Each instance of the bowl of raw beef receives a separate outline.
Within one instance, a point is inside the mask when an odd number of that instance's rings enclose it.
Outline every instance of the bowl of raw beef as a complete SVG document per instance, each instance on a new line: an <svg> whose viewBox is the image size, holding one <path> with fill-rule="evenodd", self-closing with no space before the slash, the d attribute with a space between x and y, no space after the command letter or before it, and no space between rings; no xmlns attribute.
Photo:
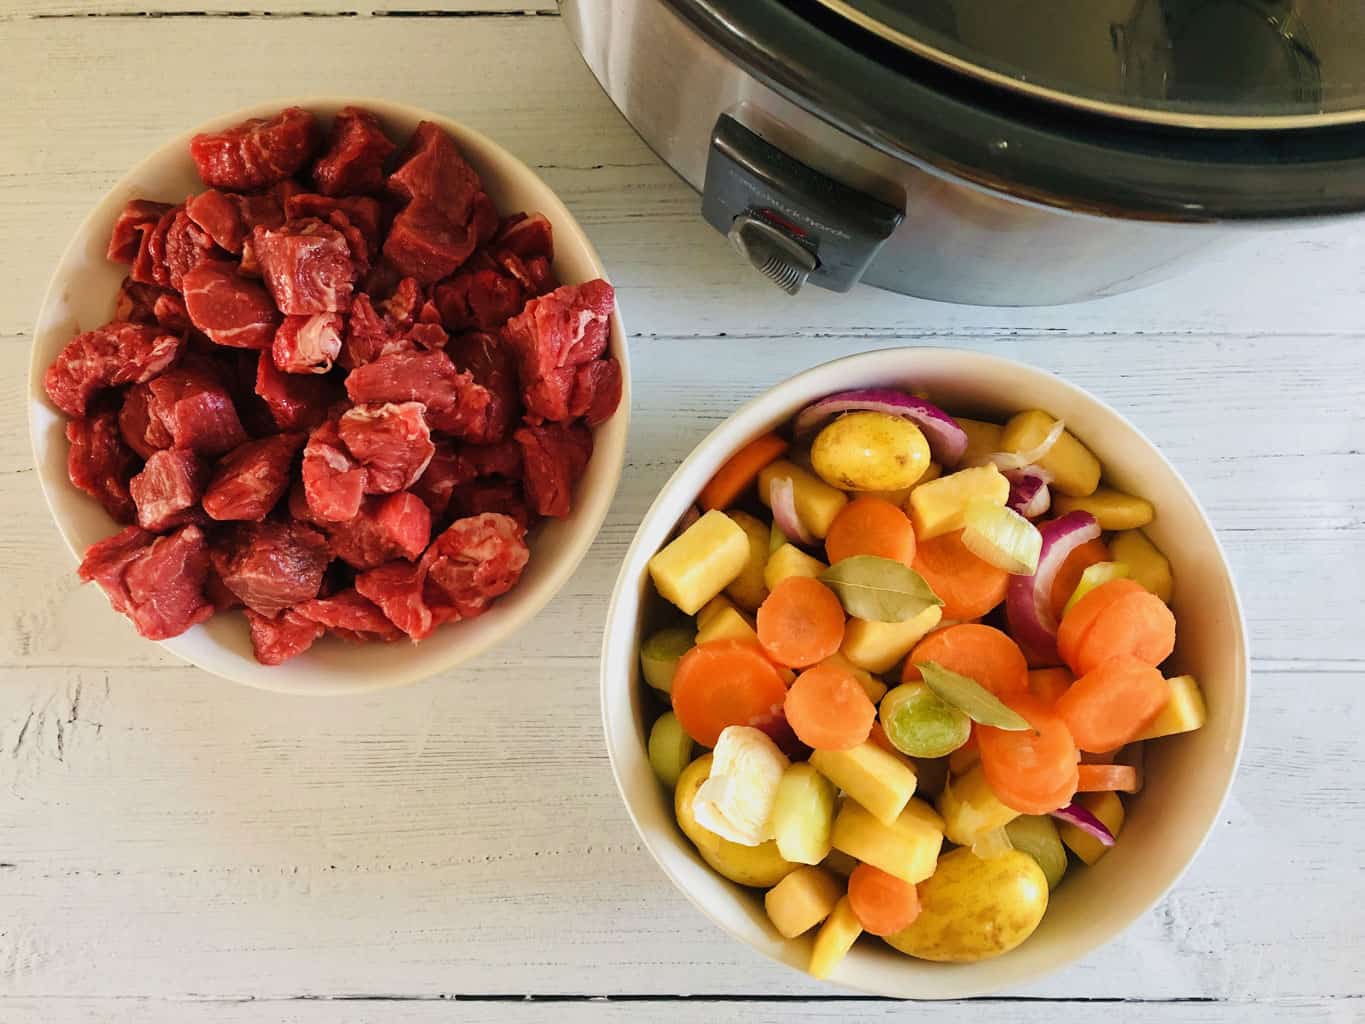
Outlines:
<svg viewBox="0 0 1365 1024"><path fill-rule="evenodd" d="M158 149L120 181L84 221L57 267L36 326L30 373L30 424L37 471L54 518L86 581L98 585L138 633L213 674L261 688L319 694L359 691L409 683L455 666L512 634L538 612L573 573L599 529L621 474L629 408L626 337L597 253L563 203L528 167L489 138L447 118L391 102L326 98L270 103L224 115Z"/></svg>

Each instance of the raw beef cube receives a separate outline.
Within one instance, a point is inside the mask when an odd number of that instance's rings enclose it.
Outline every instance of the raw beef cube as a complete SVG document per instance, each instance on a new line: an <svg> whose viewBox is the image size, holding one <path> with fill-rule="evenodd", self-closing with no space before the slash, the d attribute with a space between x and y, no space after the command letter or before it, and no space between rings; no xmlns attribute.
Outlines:
<svg viewBox="0 0 1365 1024"><path fill-rule="evenodd" d="M372 197L355 195L337 197L312 193L300 193L290 197L284 206L288 219L314 218L321 220L329 220L333 214L344 213L345 220L359 231L365 240L366 256L376 255L382 240L383 211L379 202Z"/></svg>
<svg viewBox="0 0 1365 1024"><path fill-rule="evenodd" d="M345 312L350 308L354 286L359 275L346 239L337 229L314 218L289 221L279 230L255 228L252 235L252 248L266 283L278 309L286 315L309 315L322 312Z"/></svg>
<svg viewBox="0 0 1365 1024"><path fill-rule="evenodd" d="M229 452L217 464L202 500L204 510L215 520L262 521L289 490L290 473L295 457L306 441L303 433L286 433L248 441Z"/></svg>
<svg viewBox="0 0 1365 1024"><path fill-rule="evenodd" d="M427 405L427 421L433 431L451 433L461 437L479 436L483 431L491 398L487 390L474 382L472 374L458 372L446 352L405 352L386 355L353 370L346 379L347 392L355 403L372 403L421 401Z"/></svg>
<svg viewBox="0 0 1365 1024"><path fill-rule="evenodd" d="M581 416L591 428L608 420L619 405L622 394L622 377L620 365L614 357L608 357L589 362L578 367L568 406L569 415L576 418Z"/></svg>
<svg viewBox="0 0 1365 1024"><path fill-rule="evenodd" d="M157 537L135 526L90 547L78 571L83 581L95 580L104 589L114 609L128 616L141 636L155 640L167 639L212 616L215 608L205 600L203 589L210 561L203 533L196 525L186 525L173 534Z"/></svg>
<svg viewBox="0 0 1365 1024"><path fill-rule="evenodd" d="M341 333L345 325L344 317L335 313L319 313L309 316L287 316L275 332L272 348L273 359L277 368L286 373L299 374L322 374L329 371L340 352L342 343Z"/></svg>
<svg viewBox="0 0 1365 1024"><path fill-rule="evenodd" d="M182 297L174 292L165 291L156 297L153 306L153 316L157 324L167 331L181 335L190 336L193 332L193 325L188 315L188 309ZM192 336L191 341L196 340Z"/></svg>
<svg viewBox="0 0 1365 1024"><path fill-rule="evenodd" d="M351 254L357 278L362 278L369 273L373 257L378 251L377 246L372 246L362 231L352 223L346 214L338 210L328 215L326 221L341 234Z"/></svg>
<svg viewBox="0 0 1365 1024"><path fill-rule="evenodd" d="M418 309L423 303L424 299L421 287L414 278L404 277L399 281L390 295L380 303L379 310L394 329L405 330L413 325Z"/></svg>
<svg viewBox="0 0 1365 1024"><path fill-rule="evenodd" d="M308 650L315 641L325 633L325 628L320 624L304 617L292 609L287 609L272 619L248 608L245 613L249 625L253 651L257 661L266 665L277 665Z"/></svg>
<svg viewBox="0 0 1365 1024"><path fill-rule="evenodd" d="M262 188L287 178L304 165L318 144L320 133L315 116L302 108L292 107L269 119L253 118L219 132L198 134L191 140L190 151L201 179L211 187L233 191L244 191Z"/></svg>
<svg viewBox="0 0 1365 1024"><path fill-rule="evenodd" d="M467 224L451 220L437 203L424 199L415 199L397 214L383 245L383 252L388 261L402 273L424 284L432 283L450 275L468 259L476 247L477 237Z"/></svg>
<svg viewBox="0 0 1365 1024"><path fill-rule="evenodd" d="M433 298L440 312L443 324L453 332L499 328L524 307L527 293L519 282L493 269L466 269L433 287Z"/></svg>
<svg viewBox="0 0 1365 1024"><path fill-rule="evenodd" d="M553 289L554 281L548 260L542 257L537 257L525 260L511 252L498 252L495 261L505 274L514 279L521 285L528 297L541 295Z"/></svg>
<svg viewBox="0 0 1365 1024"><path fill-rule="evenodd" d="M127 390L118 417L120 433L123 439L134 452L143 459L148 458L154 451L170 447L174 442L168 430L158 417L152 415L150 408L152 398L149 384L136 384Z"/></svg>
<svg viewBox="0 0 1365 1024"><path fill-rule="evenodd" d="M208 474L206 465L195 452L183 449L169 449L154 452L141 471L130 480L129 489L136 504L138 525L152 533L162 533L193 520L195 509L203 493Z"/></svg>
<svg viewBox="0 0 1365 1024"><path fill-rule="evenodd" d="M426 574L420 567L403 561L388 563L358 575L354 584L356 591L377 605L388 620L414 640L421 640L431 634L435 624L433 614L424 597Z"/></svg>
<svg viewBox="0 0 1365 1024"><path fill-rule="evenodd" d="M481 189L478 176L462 157L453 140L442 128L431 122L422 122L417 127L400 157L400 164L387 180L388 191L398 198L409 201L426 200L434 204L449 221L462 226L469 221L475 196Z"/></svg>
<svg viewBox="0 0 1365 1024"><path fill-rule="evenodd" d="M377 116L364 108L349 106L342 109L333 120L328 149L317 161L312 172L318 191L330 196L379 191L384 185L384 164L397 147L385 134Z"/></svg>
<svg viewBox="0 0 1365 1024"><path fill-rule="evenodd" d="M271 352L260 352L255 381L255 393L262 399L279 430L307 430L320 425L327 417L328 408L340 395L339 386L325 376L284 374L275 365Z"/></svg>
<svg viewBox="0 0 1365 1024"><path fill-rule="evenodd" d="M121 284L115 300L114 320L145 324L156 324L155 305L158 296L171 294L158 286L136 282L130 277L126 277Z"/></svg>
<svg viewBox="0 0 1365 1024"><path fill-rule="evenodd" d="M315 597L331 555L327 540L319 531L300 523L267 522L238 524L212 553L213 563L224 584L249 608L272 618L280 611Z"/></svg>
<svg viewBox="0 0 1365 1024"><path fill-rule="evenodd" d="M480 443L495 443L505 439L512 425L520 416L521 410L515 361L511 351L491 334L476 332L457 337L447 347L446 351L458 369L470 374L475 382L487 391L489 398L482 419L467 432L468 440Z"/></svg>
<svg viewBox="0 0 1365 1024"><path fill-rule="evenodd" d="M236 274L230 264L204 262L183 277L184 297L190 318L195 327L202 331L216 344L244 349L265 349L270 347L280 316L270 296L262 286Z"/></svg>
<svg viewBox="0 0 1365 1024"><path fill-rule="evenodd" d="M433 518L443 517L450 504L452 494L457 487L468 482L472 471L468 463L460 457L454 445L445 441L436 443L435 452L426 470L410 491L420 498L429 509Z"/></svg>
<svg viewBox="0 0 1365 1024"><path fill-rule="evenodd" d="M508 321L503 337L517 355L523 395L528 412L541 419L560 422L570 419L569 406L576 377L576 368L602 355L608 344L609 320L614 304L614 293L610 284L600 278L581 285L569 285L529 302L521 314Z"/></svg>
<svg viewBox="0 0 1365 1024"><path fill-rule="evenodd" d="M172 214L164 239L164 250L161 273L156 273L157 283L179 291L183 290L183 277L202 262L213 258L215 253L222 255L207 232L192 221L185 208L180 207Z"/></svg>
<svg viewBox="0 0 1365 1024"><path fill-rule="evenodd" d="M70 445L68 453L68 475L74 485L94 497L118 523L134 522L136 510L128 484L136 468L136 457L122 439L118 421L114 412L106 409L86 419L67 421L65 432Z"/></svg>
<svg viewBox="0 0 1365 1024"><path fill-rule="evenodd" d="M470 220L470 229L475 238L476 245L484 245L492 241L499 229L500 221L498 212L490 197L485 192L481 191L474 196Z"/></svg>
<svg viewBox="0 0 1365 1024"><path fill-rule="evenodd" d="M327 525L334 554L359 570L368 570L395 558L416 559L428 545L431 532L431 515L426 505L416 496L407 491L387 496L367 498L356 516L346 523Z"/></svg>
<svg viewBox="0 0 1365 1024"><path fill-rule="evenodd" d="M355 406L340 417L338 428L341 438L353 457L365 465L367 473L365 489L367 493L384 494L405 490L421 476L435 451L424 415L425 408L419 401Z"/></svg>
<svg viewBox="0 0 1365 1024"><path fill-rule="evenodd" d="M585 426L576 423L570 426L551 424L524 427L516 431L513 436L523 449L525 491L533 509L539 516L566 517L571 510L573 489L586 467L592 453L592 436Z"/></svg>
<svg viewBox="0 0 1365 1024"><path fill-rule="evenodd" d="M204 590L205 597L213 606L216 611L225 611L243 607L241 601L225 586L213 565L211 558L205 581Z"/></svg>
<svg viewBox="0 0 1365 1024"><path fill-rule="evenodd" d="M173 447L191 449L205 455L217 455L230 450L246 440L246 434L229 394L208 363L178 367L149 383L148 415L158 421L171 438Z"/></svg>
<svg viewBox="0 0 1365 1024"><path fill-rule="evenodd" d="M180 355L184 344L183 339L151 325L115 321L79 335L69 342L46 372L44 382L46 393L56 407L71 417L83 417L92 397L103 388L144 382L152 379L172 365Z"/></svg>
<svg viewBox="0 0 1365 1024"><path fill-rule="evenodd" d="M441 591L462 617L469 618L481 614L491 601L514 586L529 558L524 529L509 516L495 513L487 513L457 520L434 541L422 558L420 565L427 574L428 582Z"/></svg>
<svg viewBox="0 0 1365 1024"><path fill-rule="evenodd" d="M492 243L492 249L513 253L523 260L530 260L538 257L553 261L553 230L550 222L542 213L515 215L504 220Z"/></svg>
<svg viewBox="0 0 1365 1024"><path fill-rule="evenodd" d="M336 421L328 421L313 431L304 450L302 478L312 519L329 522L343 522L353 519L359 511L366 487L367 470L346 451Z"/></svg>
<svg viewBox="0 0 1365 1024"><path fill-rule="evenodd" d="M413 350L414 344L400 335L389 321L375 310L368 295L361 293L355 297L347 324L346 334L340 358L341 365L349 369L364 365L385 355Z"/></svg>
<svg viewBox="0 0 1365 1024"><path fill-rule="evenodd" d="M458 456L465 468L465 476L469 479L492 476L499 476L511 479L520 479L523 474L523 455L521 445L510 439L502 442L491 444L468 444L458 447Z"/></svg>
<svg viewBox="0 0 1365 1024"><path fill-rule="evenodd" d="M493 477L472 480L455 489L450 499L450 512L453 518L472 516L487 512L498 512L513 518L524 529L528 529L532 518L530 510L525 499L523 486L520 481Z"/></svg>
<svg viewBox="0 0 1365 1024"><path fill-rule="evenodd" d="M220 247L233 254L240 255L248 226L244 220L242 201L256 197L236 197L212 188L187 199L185 210L188 217Z"/></svg>
<svg viewBox="0 0 1365 1024"><path fill-rule="evenodd" d="M172 209L172 205L134 198L127 203L117 219L113 228L106 255L110 261L128 264L134 264L140 250L146 245L146 236L155 226L162 216Z"/></svg>
<svg viewBox="0 0 1365 1024"><path fill-rule="evenodd" d="M450 335L438 324L420 322L413 325L406 334L406 338L414 343L417 348L427 351L433 351L443 349L448 343Z"/></svg>
<svg viewBox="0 0 1365 1024"><path fill-rule="evenodd" d="M401 638L404 634L387 619L379 607L353 589L344 590L329 598L310 600L294 609L296 614L325 627L343 638L357 642L376 640L387 642Z"/></svg>
<svg viewBox="0 0 1365 1024"><path fill-rule="evenodd" d="M292 194L292 189L282 188L293 183L283 182L264 193L243 195L232 193L230 197L238 207L244 229L243 246L248 241L252 230L258 226L273 229L281 227L287 219L284 208L285 196L286 191Z"/></svg>

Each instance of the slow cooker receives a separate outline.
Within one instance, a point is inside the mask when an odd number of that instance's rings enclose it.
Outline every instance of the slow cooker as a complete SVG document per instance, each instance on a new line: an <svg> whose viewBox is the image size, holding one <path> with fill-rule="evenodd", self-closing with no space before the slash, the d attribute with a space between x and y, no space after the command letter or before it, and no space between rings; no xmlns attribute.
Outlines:
<svg viewBox="0 0 1365 1024"><path fill-rule="evenodd" d="M1250 231L1356 214L1365 209L1365 4L1327 0L560 0L565 23L592 73L645 141L701 194L701 212L760 272L791 293L807 283L841 291L859 282L922 297L974 304L1023 305L1066 303L1130 290L1163 278Z"/></svg>

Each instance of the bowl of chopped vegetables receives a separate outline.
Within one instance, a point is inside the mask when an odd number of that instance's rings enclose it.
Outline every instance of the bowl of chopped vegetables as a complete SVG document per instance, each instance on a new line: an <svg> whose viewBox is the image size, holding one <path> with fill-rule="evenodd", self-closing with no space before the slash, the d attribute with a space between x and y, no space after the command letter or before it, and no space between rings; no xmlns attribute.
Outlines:
<svg viewBox="0 0 1365 1024"><path fill-rule="evenodd" d="M672 476L647 514L624 561L609 611L601 666L605 738L620 790L647 848L682 892L728 933L778 960L843 985L900 998L962 998L1029 983L1094 951L1151 908L1180 877L1213 827L1236 770L1248 708L1248 662L1244 621L1228 564L1204 512L1181 476L1139 430L1093 396L1046 372L984 353L910 348L857 354L810 370L753 399L712 432Z"/></svg>

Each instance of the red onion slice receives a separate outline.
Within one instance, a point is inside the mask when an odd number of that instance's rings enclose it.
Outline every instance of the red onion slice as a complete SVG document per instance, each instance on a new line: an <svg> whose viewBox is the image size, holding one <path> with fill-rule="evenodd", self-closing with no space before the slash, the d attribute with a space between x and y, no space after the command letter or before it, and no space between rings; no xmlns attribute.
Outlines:
<svg viewBox="0 0 1365 1024"><path fill-rule="evenodd" d="M821 399L803 409L793 421L793 432L799 438L813 433L829 419L844 412L857 411L880 412L909 419L921 429L929 446L932 458L946 468L955 467L967 449L968 436L952 417L932 403L896 389L884 388L865 388L836 393Z"/></svg>
<svg viewBox="0 0 1365 1024"><path fill-rule="evenodd" d="M1039 466L1033 465L1024 468L1007 470L1004 474L1010 483L1010 488L1007 506L1027 518L1036 519L1047 513L1050 508L1050 490L1051 474Z"/></svg>
<svg viewBox="0 0 1365 1024"><path fill-rule="evenodd" d="M814 545L815 539L800 520L795 503L794 483L790 477L772 479L769 491L770 507L779 530L789 539L803 545Z"/></svg>
<svg viewBox="0 0 1365 1024"><path fill-rule="evenodd" d="M1057 574L1069 555L1079 546L1100 536L1102 532L1098 523L1089 512L1076 511L1038 526L1043 539L1037 572L1032 576L1011 576L1006 599L1006 611L1011 633L1029 658L1031 664L1050 665L1060 663L1056 645L1057 622L1051 608L1051 593Z"/></svg>
<svg viewBox="0 0 1365 1024"><path fill-rule="evenodd" d="M988 459L1003 471L1028 467L1038 462L1047 455L1065 430L1065 421L1057 420L1042 441L1032 449L1018 453L1001 452L990 455Z"/></svg>
<svg viewBox="0 0 1365 1024"><path fill-rule="evenodd" d="M1114 845L1115 837L1104 824L1088 810L1080 804L1074 802L1065 807L1050 812L1050 816L1076 827L1098 840L1102 845L1109 847Z"/></svg>

